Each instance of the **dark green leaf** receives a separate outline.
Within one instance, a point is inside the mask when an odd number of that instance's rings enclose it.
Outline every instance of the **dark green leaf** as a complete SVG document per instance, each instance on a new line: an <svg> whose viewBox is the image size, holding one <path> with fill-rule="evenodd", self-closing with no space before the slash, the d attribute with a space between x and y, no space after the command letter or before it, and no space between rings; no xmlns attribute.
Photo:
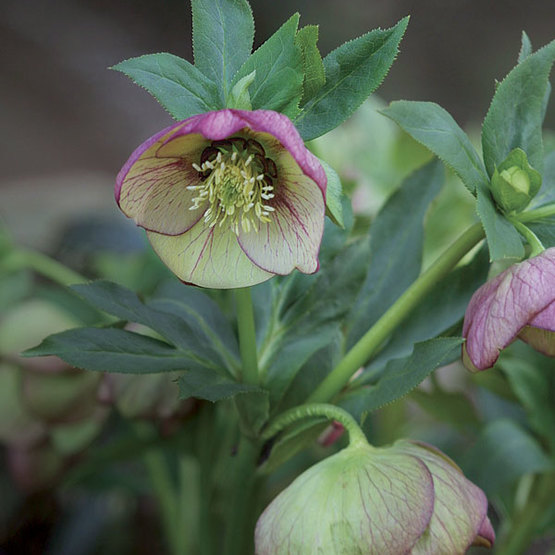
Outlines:
<svg viewBox="0 0 555 555"><path fill-rule="evenodd" d="M192 287L184 287L181 283L173 282L168 282L157 290L153 299L148 302L148 306L175 315L194 329L197 337L202 335L207 339L229 368L239 369L239 350L235 334L230 323L220 309L217 303L200 290Z"/></svg>
<svg viewBox="0 0 555 555"><path fill-rule="evenodd" d="M236 395L257 391L261 391L260 387L236 382L228 378L213 370L207 369L198 369L186 372L178 380L180 395L182 399L193 397L214 402L233 397Z"/></svg>
<svg viewBox="0 0 555 555"><path fill-rule="evenodd" d="M398 47L408 24L408 18L404 18L389 30L377 29L342 45L325 57L323 61L325 72L325 85L306 103L294 122L305 141L311 140L333 129L348 118L381 83L389 70L398 52Z"/></svg>
<svg viewBox="0 0 555 555"><path fill-rule="evenodd" d="M511 150L518 147L525 151L531 166L541 173L543 164L542 125L545 114L545 103L550 70L555 58L555 41L552 42L527 57L513 69L497 87L482 128L482 144L484 161L488 172L491 177L496 167L503 162Z"/></svg>
<svg viewBox="0 0 555 555"><path fill-rule="evenodd" d="M144 325L155 331L165 339L182 349L196 352L201 356L211 358L212 350L210 344L198 329L187 321L169 313L160 311L145 305L138 298L136 294L120 285L106 281L97 281L84 285L76 285L72 287L77 293L96 307L123 320Z"/></svg>
<svg viewBox="0 0 555 555"><path fill-rule="evenodd" d="M451 425L456 429L466 432L470 430L477 430L480 424L475 407L467 396L461 392L451 392L437 389L430 393L428 393L420 389L416 389L410 393L410 398L418 403L420 407L440 422Z"/></svg>
<svg viewBox="0 0 555 555"><path fill-rule="evenodd" d="M490 257L491 261L514 258L519 260L523 258L525 253L523 244L519 234L511 223L501 214L497 210L491 197L489 190L483 186L479 186L477 190L477 211L484 228L489 249Z"/></svg>
<svg viewBox="0 0 555 555"><path fill-rule="evenodd" d="M249 89L253 109L266 109L281 112L292 118L298 113L298 105L302 95L302 86L304 75L302 65L302 54L295 41L299 19L299 15L295 14L284 24L261 46L254 52L242 66L234 77L232 85L236 84L239 80L256 70L256 75L254 81Z"/></svg>
<svg viewBox="0 0 555 555"><path fill-rule="evenodd" d="M389 107L380 112L395 121L404 130L416 140L425 146L435 154L448 166L452 168L469 190L474 193L479 184L488 187L489 182L483 163L467 135L458 125L449 113L438 105L430 102L402 101L396 101L391 103Z"/></svg>
<svg viewBox="0 0 555 555"><path fill-rule="evenodd" d="M487 254L483 248L470 263L456 269L438 283L430 293L422 299L419 304L397 329L388 342L371 363L368 369L368 377L380 372L389 360L409 355L415 343L435 337L450 329L463 318L467 306L474 292L486 281L489 268ZM365 381L364 373L360 380Z"/></svg>
<svg viewBox="0 0 555 555"><path fill-rule="evenodd" d="M371 228L370 237L370 267L363 285L354 303L348 319L348 347L352 346L382 315L414 280L419 276L421 266L423 235L423 220L430 203L438 193L444 182L444 169L438 161L434 160L407 178L399 189L388 200L376 218Z"/></svg>
<svg viewBox="0 0 555 555"><path fill-rule="evenodd" d="M321 159L320 161L326 173L327 178L326 201L326 215L337 225L344 228L342 204L341 199L343 194L341 181L339 176L331 166Z"/></svg>
<svg viewBox="0 0 555 555"><path fill-rule="evenodd" d="M533 200L532 205L534 207L555 202L555 149L545 155L544 162L542 180L542 184L540 190L537 195Z"/></svg>
<svg viewBox="0 0 555 555"><path fill-rule="evenodd" d="M454 356L459 356L463 338L457 337L440 337L416 344L411 355L401 359L390 360L387 364L382 378L374 385L364 385L340 397L339 404L358 418L363 418L368 413L396 400L404 396L418 385L435 369L452 361Z"/></svg>
<svg viewBox="0 0 555 555"><path fill-rule="evenodd" d="M78 328L49 336L40 345L24 352L25 356L44 356L55 355L72 365L83 369L99 371L126 373L152 373L203 368L210 364L154 338L124 330L111 328Z"/></svg>
<svg viewBox="0 0 555 555"><path fill-rule="evenodd" d="M194 115L224 108L220 93L216 84L209 79L195 67L187 61L169 53L158 53L145 55L120 62L111 68L125 74L155 97L162 106L177 120L183 120Z"/></svg>
<svg viewBox="0 0 555 555"><path fill-rule="evenodd" d="M303 86L303 93L301 105L305 104L309 100L316 95L319 90L324 86L326 80L325 75L325 70L317 44L319 31L317 25L308 25L299 30L296 37L296 44L300 47L303 58L304 77Z"/></svg>
<svg viewBox="0 0 555 555"><path fill-rule="evenodd" d="M193 42L195 66L213 82L220 86L223 92L222 102L227 98L234 75L248 58L252 50L254 35L254 22L251 8L247 0L191 0L193 19Z"/></svg>
<svg viewBox="0 0 555 555"><path fill-rule="evenodd" d="M300 294L282 313L276 306L280 318L268 342L261 351L261 365L265 373L265 383L272 393L272 402L277 402L287 389L297 373L310 356L328 344L336 333L339 322L351 305L365 273L368 259L367 241L356 241L343 250L314 276L298 276L297 281L304 285L297 290ZM292 293L292 285L286 292Z"/></svg>
<svg viewBox="0 0 555 555"><path fill-rule="evenodd" d="M531 231L533 231L540 240L544 246L544 247L548 248L555 247L555 216L544 219L538 223L528 225Z"/></svg>
<svg viewBox="0 0 555 555"><path fill-rule="evenodd" d="M498 365L508 379L514 392L527 411L530 424L538 434L543 435L555 448L555 372L553 372L553 360L542 355L523 343L517 342L509 349L503 352Z"/></svg>
<svg viewBox="0 0 555 555"><path fill-rule="evenodd" d="M484 430L476 443L468 454L465 469L467 476L489 495L497 493L520 477L526 474L546 471L555 469L554 463L548 458L534 438L512 420L500 419L489 424Z"/></svg>

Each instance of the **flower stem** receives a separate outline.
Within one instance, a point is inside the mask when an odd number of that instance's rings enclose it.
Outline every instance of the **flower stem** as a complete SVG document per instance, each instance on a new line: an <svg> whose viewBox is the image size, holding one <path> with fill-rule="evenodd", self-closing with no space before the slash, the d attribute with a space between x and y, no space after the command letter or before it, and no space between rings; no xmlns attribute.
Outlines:
<svg viewBox="0 0 555 555"><path fill-rule="evenodd" d="M238 327L240 351L243 368L242 374L243 382L251 384L258 384L259 380L257 351L253 307L250 290L249 288L240 288L235 290L236 307L237 313Z"/></svg>
<svg viewBox="0 0 555 555"><path fill-rule="evenodd" d="M541 520L552 501L555 494L555 473L549 473L538 477L527 504L515 515L514 524L505 536L501 540L497 546L496 551L499 555L518 555L524 552L533 539L538 524Z"/></svg>
<svg viewBox="0 0 555 555"><path fill-rule="evenodd" d="M264 430L262 438L266 440L270 439L280 431L297 421L306 418L317 416L324 416L332 420L337 421L343 425L348 432L350 445L363 445L368 446L367 440L363 432L356 421L348 412L334 405L321 403L315 403L297 406L282 413Z"/></svg>
<svg viewBox="0 0 555 555"><path fill-rule="evenodd" d="M531 210L517 214L513 217L517 220L523 223L534 221L538 221L555 215L555 202L547 205Z"/></svg>
<svg viewBox="0 0 555 555"><path fill-rule="evenodd" d="M64 265L49 257L39 252L25 249L19 249L11 252L2 262L2 267L13 271L21 269L30 269L63 286L79 283L87 283L87 279Z"/></svg>
<svg viewBox="0 0 555 555"><path fill-rule="evenodd" d="M332 399L345 386L356 371L367 362L384 341L435 285L438 281L448 274L463 257L480 241L484 238L484 230L479 222L466 230L397 300L351 349L309 397L306 402L313 403L326 402Z"/></svg>
<svg viewBox="0 0 555 555"><path fill-rule="evenodd" d="M537 236L526 226L522 223L515 219L511 219L511 221L515 227L519 232L526 240L530 246L531 250L530 257L536 256L542 253L545 249L545 248Z"/></svg>

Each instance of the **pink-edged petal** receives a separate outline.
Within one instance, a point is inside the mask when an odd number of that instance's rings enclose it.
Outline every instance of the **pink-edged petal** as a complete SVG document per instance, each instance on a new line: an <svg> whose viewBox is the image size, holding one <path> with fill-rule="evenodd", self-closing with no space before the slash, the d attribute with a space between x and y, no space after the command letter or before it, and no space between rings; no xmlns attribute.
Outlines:
<svg viewBox="0 0 555 555"><path fill-rule="evenodd" d="M395 442L394 449L418 458L427 466L433 478L435 497L433 514L427 531L419 540L410 553L415 555L449 553L455 555L465 553L468 548L482 532L488 532L484 526L484 521L487 517L488 501L482 490L466 479L456 464L443 453L432 446L405 440Z"/></svg>
<svg viewBox="0 0 555 555"><path fill-rule="evenodd" d="M512 266L479 289L472 298L466 311L463 334L466 338L466 349L468 357L474 366L480 370L492 367L499 355L499 351L511 343L523 328L532 321L555 300L555 248L550 248L538 256Z"/></svg>
<svg viewBox="0 0 555 555"><path fill-rule="evenodd" d="M170 129L156 135L147 141L136 150L117 176L116 199L122 211L129 217L134 219L138 225L146 229L170 235L179 235L193 226L202 216L206 208L201 207L195 210L190 210L196 193L186 187L200 183L198 173L192 166L192 162L198 162L203 148L207 146L206 139L198 134L175 137L175 133L180 127L180 123Z"/></svg>
<svg viewBox="0 0 555 555"><path fill-rule="evenodd" d="M555 332L555 300L535 316L530 322L530 326L552 332Z"/></svg>
<svg viewBox="0 0 555 555"><path fill-rule="evenodd" d="M318 269L318 254L324 227L325 201L320 188L293 163L287 151L281 151L279 163L280 169L279 182L275 187L276 196L270 204L275 209L269 216L272 222L260 225L260 229L247 232L241 231L239 235L239 243L249 258L262 269L277 274L286 275L296 268L305 273L315 273Z"/></svg>
<svg viewBox="0 0 555 555"><path fill-rule="evenodd" d="M177 236L170 236L147 231L148 237L155 251L168 268L183 281L204 287L226 289L224 288L244 287L263 282L274 275L264 271L250 261L238 244L236 235L229 229L217 226L210 228L201 220L192 228L184 234Z"/></svg>
<svg viewBox="0 0 555 555"><path fill-rule="evenodd" d="M368 448L347 448L318 463L301 474L292 484L279 494L260 516L255 530L255 551L257 555L278 555L284 553L319 553L333 555L345 553L360 553L375 555L408 553L428 527L432 515L434 494L432 478L425 464L413 457L380 450L369 452Z"/></svg>
<svg viewBox="0 0 555 555"><path fill-rule="evenodd" d="M483 520L477 535L472 545L490 548L493 546L495 539L495 533L491 522L487 516L485 516L484 520Z"/></svg>

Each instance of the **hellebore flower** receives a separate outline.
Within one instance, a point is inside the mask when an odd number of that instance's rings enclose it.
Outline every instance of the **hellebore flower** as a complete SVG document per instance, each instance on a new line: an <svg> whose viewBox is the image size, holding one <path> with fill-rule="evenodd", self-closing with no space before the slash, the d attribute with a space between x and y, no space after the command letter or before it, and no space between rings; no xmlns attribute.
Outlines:
<svg viewBox="0 0 555 555"><path fill-rule="evenodd" d="M465 478L459 468L444 454L430 446L401 439L390 447L377 449L365 444L353 444L308 469L274 499L259 518L255 533L256 555L268 555L292 553L324 553L328 555L351 553L377 554L463 554L472 543L490 547L494 540L494 533L487 515L487 499L480 489Z"/></svg>
<svg viewBox="0 0 555 555"><path fill-rule="evenodd" d="M539 350L550 356L555 356L555 247L544 251L539 255L512 266L485 284L474 293L467 308L463 328L463 336L467 339L463 349L463 362L470 371L484 370L493 366L499 355L499 351L505 348L518 336Z"/></svg>
<svg viewBox="0 0 555 555"><path fill-rule="evenodd" d="M296 268L305 273L314 273L318 268L318 252L324 228L326 175L318 160L308 151L291 121L284 115L267 110L247 111L227 109L195 116L166 128L149 139L135 150L118 175L114 194L122 211L144 228L154 249L165 264L183 281L206 287L223 288L243 287L262 282L277 274L286 275Z"/></svg>

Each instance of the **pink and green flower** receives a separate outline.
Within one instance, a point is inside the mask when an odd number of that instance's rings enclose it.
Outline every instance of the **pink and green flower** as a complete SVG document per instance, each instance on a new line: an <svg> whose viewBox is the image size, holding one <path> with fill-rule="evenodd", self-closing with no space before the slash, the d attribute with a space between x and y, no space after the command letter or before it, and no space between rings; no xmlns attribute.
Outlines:
<svg viewBox="0 0 555 555"><path fill-rule="evenodd" d="M312 273L318 270L318 253L323 232L325 209L326 175L318 160L308 151L291 121L282 114L268 110L246 111L228 109L195 116L166 128L150 138L135 150L118 175L115 192L116 199L122 211L144 228L153 247L164 263L183 281L206 287L221 288L243 287L262 282L277 274L284 275L296 269L305 273Z"/></svg>
<svg viewBox="0 0 555 555"><path fill-rule="evenodd" d="M381 555L386 553L435 554L463 554L473 544L490 547L496 537L487 515L488 502L482 490L467 480L454 462L434 447L406 440L400 440L390 447L377 449L366 444L351 445L308 469L274 499L258 520L255 535L256 555L276 555L284 553L325 553L330 555L346 553L360 553Z"/></svg>
<svg viewBox="0 0 555 555"><path fill-rule="evenodd" d="M544 251L539 255L512 266L488 282L475 292L467 308L463 328L463 336L467 339L463 350L463 363L472 371L482 370L492 367L499 356L499 352L519 337L547 355L555 357L555 247Z"/></svg>

